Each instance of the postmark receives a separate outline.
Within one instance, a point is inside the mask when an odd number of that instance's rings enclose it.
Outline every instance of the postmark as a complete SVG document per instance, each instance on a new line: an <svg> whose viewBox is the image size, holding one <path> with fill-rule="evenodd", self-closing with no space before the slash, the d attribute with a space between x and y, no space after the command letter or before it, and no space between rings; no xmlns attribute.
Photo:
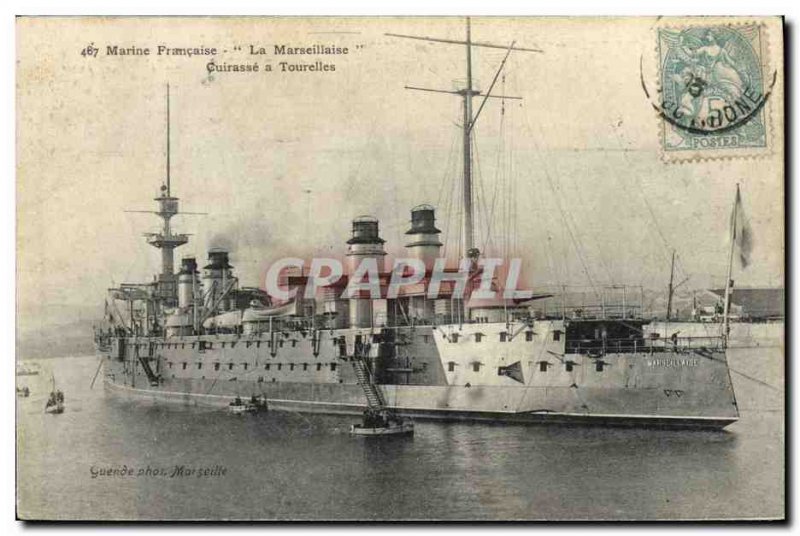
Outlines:
<svg viewBox="0 0 800 536"><path fill-rule="evenodd" d="M758 23L733 25L717 24L704 24L679 27L661 27L657 29L658 75L658 93L648 95L660 118L660 147L665 160L670 161L764 155L770 153L769 98L777 77L777 72L770 72L766 61L764 29Z"/></svg>

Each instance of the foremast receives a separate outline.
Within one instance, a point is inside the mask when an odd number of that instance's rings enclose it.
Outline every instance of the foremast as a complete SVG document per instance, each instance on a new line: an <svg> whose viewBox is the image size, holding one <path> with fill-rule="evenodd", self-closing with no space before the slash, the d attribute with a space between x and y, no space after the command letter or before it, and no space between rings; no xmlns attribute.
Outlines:
<svg viewBox="0 0 800 536"><path fill-rule="evenodd" d="M160 190L160 195L154 199L158 204L158 209L155 213L163 220L161 232L145 234L148 244L161 250L162 263L161 272L158 276L158 287L157 291L158 297L165 306L174 306L177 301L177 280L174 271L174 249L188 243L188 235L173 233L171 227L171 218L179 213L179 199L171 195L170 107L169 85L167 85L166 98L166 179Z"/></svg>
<svg viewBox="0 0 800 536"><path fill-rule="evenodd" d="M166 90L166 112L165 179L160 188L159 195L154 200L157 204L157 210L153 211L141 210L129 210L125 212L156 214L162 221L161 232L151 233L145 233L146 242L161 251L161 271L156 276L154 288L150 288L145 292L147 301L154 306L147 316L155 318L159 316L158 305L169 308L177 307L178 301L178 277L175 272L174 259L174 250L189 242L189 234L174 233L171 226L171 219L178 214L203 214L192 212L179 212L179 198L172 195L171 184L171 128L170 105L170 87L167 83ZM141 299L143 295L142 290L149 285L123 285L118 294L121 298L130 302L131 308L134 300ZM132 322L130 328L134 327Z"/></svg>

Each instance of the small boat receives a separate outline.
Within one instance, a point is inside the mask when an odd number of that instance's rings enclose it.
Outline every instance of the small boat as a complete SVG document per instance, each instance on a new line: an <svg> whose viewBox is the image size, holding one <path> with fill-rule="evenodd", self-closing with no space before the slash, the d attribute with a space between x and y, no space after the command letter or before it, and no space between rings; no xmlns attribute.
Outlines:
<svg viewBox="0 0 800 536"><path fill-rule="evenodd" d="M247 412L247 405L242 401L241 397L237 396L234 401L229 404L228 409L230 413L235 414L242 414Z"/></svg>
<svg viewBox="0 0 800 536"><path fill-rule="evenodd" d="M21 388L17 387L16 392L17 396L19 396L24 398L29 397L30 393L30 389L26 386Z"/></svg>
<svg viewBox="0 0 800 536"><path fill-rule="evenodd" d="M65 408L64 399L64 393L60 390L56 389L55 379L52 375L52 389L44 410L45 413L54 414L59 414L63 413Z"/></svg>
<svg viewBox="0 0 800 536"><path fill-rule="evenodd" d="M402 435L413 435L414 431L414 426L413 422L407 422L396 415L385 410L377 410L369 408L364 413L364 418L362 424L353 424L350 431L353 435L374 437L379 436Z"/></svg>
<svg viewBox="0 0 800 536"><path fill-rule="evenodd" d="M17 364L16 376L23 376L38 375L39 373L38 365L34 363L28 364Z"/></svg>
<svg viewBox="0 0 800 536"><path fill-rule="evenodd" d="M267 401L261 396L255 396L254 394L248 402L244 402L241 397L237 396L234 401L229 404L228 409L231 414L257 413L262 412L267 410Z"/></svg>
<svg viewBox="0 0 800 536"><path fill-rule="evenodd" d="M267 402L265 396L257 396L253 395L247 405L249 412L254 413L263 412L267 411Z"/></svg>
<svg viewBox="0 0 800 536"><path fill-rule="evenodd" d="M45 413L55 414L59 414L63 413L65 408L64 399L64 395L62 391L58 390L51 393L45 407Z"/></svg>

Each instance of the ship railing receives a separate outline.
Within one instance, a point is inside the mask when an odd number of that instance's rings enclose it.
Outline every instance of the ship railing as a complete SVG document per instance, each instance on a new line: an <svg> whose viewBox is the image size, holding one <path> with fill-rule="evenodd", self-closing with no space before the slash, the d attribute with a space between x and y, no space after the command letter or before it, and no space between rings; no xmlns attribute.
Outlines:
<svg viewBox="0 0 800 536"><path fill-rule="evenodd" d="M541 313L541 316L548 318L562 318L574 320L607 320L642 319L640 307L636 305L608 304L604 305L600 304L595 305L568 306L556 311L552 310Z"/></svg>
<svg viewBox="0 0 800 536"><path fill-rule="evenodd" d="M650 351L645 340L641 339L587 339L568 341L565 346L566 353L579 354L620 353L632 353L645 352Z"/></svg>
<svg viewBox="0 0 800 536"><path fill-rule="evenodd" d="M566 353L596 355L610 353L649 353L676 350L680 351L701 349L710 350L717 350L723 348L723 342L722 337L706 336L698 336L694 337L675 337L663 339L648 339L644 338L622 339L598 339L567 341L565 347Z"/></svg>
<svg viewBox="0 0 800 536"><path fill-rule="evenodd" d="M683 337L674 337L650 339L648 341L653 348L670 350L671 349L719 349L723 348L724 340L722 336L685 336Z"/></svg>
<svg viewBox="0 0 800 536"><path fill-rule="evenodd" d="M550 296L532 302L529 307L533 315L538 319L561 319L584 320L640 319L644 317L644 289L640 286L616 285L598 287L594 286L553 285L538 287L536 292Z"/></svg>

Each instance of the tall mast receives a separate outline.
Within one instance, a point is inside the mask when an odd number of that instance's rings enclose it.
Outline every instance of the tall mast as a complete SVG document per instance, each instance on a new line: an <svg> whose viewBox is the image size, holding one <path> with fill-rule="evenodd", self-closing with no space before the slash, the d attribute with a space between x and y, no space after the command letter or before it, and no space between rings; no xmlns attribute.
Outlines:
<svg viewBox="0 0 800 536"><path fill-rule="evenodd" d="M157 210L152 211L140 210L128 210L124 212L155 214L161 218L163 223L161 232L155 233L144 233L148 243L161 251L161 271L157 276L157 298L170 307L177 303L177 277L174 270L174 249L187 243L190 235L174 233L171 228L171 218L178 214L197 215L202 215L206 213L179 211L179 198L171 196L171 161L170 132L171 128L169 83L166 88L166 177L160 188L158 197L154 198L157 203Z"/></svg>
<svg viewBox="0 0 800 536"><path fill-rule="evenodd" d="M166 84L166 175L165 182L161 189L161 195L154 200L158 202L159 209L157 213L163 220L162 233L148 236L150 244L160 249L162 253L162 263L161 280L168 281L174 280L174 257L173 250L189 241L187 235L175 234L171 231L171 218L179 212L178 205L179 199L171 196L171 178L170 115L170 103L169 84ZM166 294L172 293L171 288Z"/></svg>
<svg viewBox="0 0 800 536"><path fill-rule="evenodd" d="M145 233L148 243L161 251L161 271L157 277L157 298L170 307L177 302L177 280L174 271L174 249L188 243L188 235L173 233L171 227L171 218L179 213L179 198L171 196L170 127L170 105L169 84L166 85L166 175L165 180L160 189L159 196L154 199L158 204L157 211L125 211L129 212L153 212L161 218L163 223L161 233Z"/></svg>
<svg viewBox="0 0 800 536"><path fill-rule="evenodd" d="M463 222L463 256L473 258L474 239L472 197L472 157L471 153L472 98L473 94L472 85L471 34L470 20L467 16L466 23L466 83L463 92L463 186L463 205L464 209Z"/></svg>
<svg viewBox="0 0 800 536"><path fill-rule="evenodd" d="M167 84L166 99L166 196L170 198L171 192L170 169L171 168L170 161L170 103L169 84Z"/></svg>
<svg viewBox="0 0 800 536"><path fill-rule="evenodd" d="M521 97L491 94L493 87L511 51L542 52L538 49L516 47L513 42L508 46L482 42L473 42L471 38L471 31L470 18L466 18L466 41L389 33L385 34L389 36L440 43L460 45L466 45L466 81L464 89L456 91L439 89L405 86L408 89L458 95L462 97L463 103L463 221L462 254L466 257L474 259L478 257L479 253L475 247L472 184L472 130L483 107L489 98L510 99L521 100ZM480 47L502 49L507 50L506 55L498 69L491 86L485 93L478 90L473 89L472 70L472 47ZM477 114L473 115L472 106L472 96L482 96L483 98Z"/></svg>

